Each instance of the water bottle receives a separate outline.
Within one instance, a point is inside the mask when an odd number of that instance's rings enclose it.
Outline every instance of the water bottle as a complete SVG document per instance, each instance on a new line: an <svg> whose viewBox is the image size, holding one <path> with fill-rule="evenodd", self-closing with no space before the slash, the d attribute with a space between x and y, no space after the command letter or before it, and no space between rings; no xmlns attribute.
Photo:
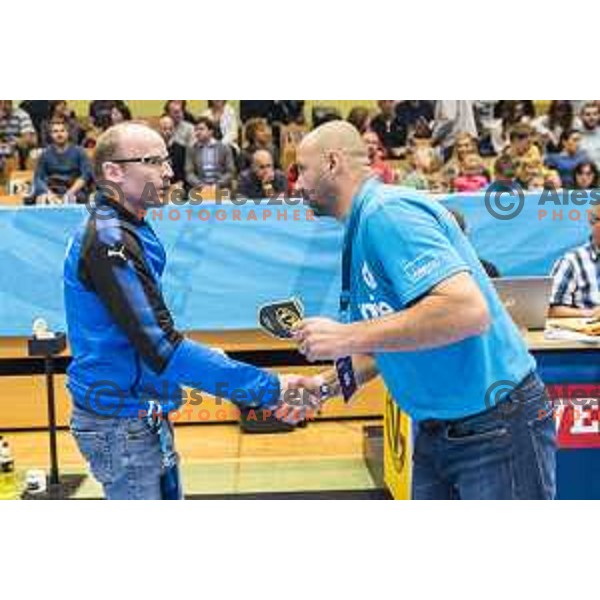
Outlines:
<svg viewBox="0 0 600 600"><path fill-rule="evenodd" d="M0 500L12 500L19 499L19 487L15 471L15 467L11 449L7 441L0 438Z"/></svg>

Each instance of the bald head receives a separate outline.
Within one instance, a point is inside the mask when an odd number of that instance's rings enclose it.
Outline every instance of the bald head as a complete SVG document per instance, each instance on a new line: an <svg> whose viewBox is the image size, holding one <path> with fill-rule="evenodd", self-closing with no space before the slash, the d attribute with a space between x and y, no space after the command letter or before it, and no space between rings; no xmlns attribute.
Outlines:
<svg viewBox="0 0 600 600"><path fill-rule="evenodd" d="M352 124L342 121L331 121L320 126L304 137L297 150L297 164L299 175L298 188L302 190L310 205L317 215L329 215L342 218L348 211L353 195L360 184L370 173L366 146L359 132Z"/></svg>
<svg viewBox="0 0 600 600"><path fill-rule="evenodd" d="M146 124L134 122L123 122L108 129L98 138L94 156L94 173L100 179L104 178L103 165L111 160L125 158L136 158L146 156L161 155L165 153L163 140L160 135Z"/></svg>
<svg viewBox="0 0 600 600"><path fill-rule="evenodd" d="M368 163L367 156L367 148L357 129L351 124L345 121L338 120L325 123L317 128L304 137L300 145L300 150L307 148L320 154L326 156L333 152L337 153L346 158L349 167L357 167L362 168Z"/></svg>
<svg viewBox="0 0 600 600"><path fill-rule="evenodd" d="M168 161L169 155L164 141L160 134L145 124L137 122L123 122L108 129L98 139L94 160L94 169L98 182L108 182L113 185L106 185L113 196L116 186L122 201L137 210L141 206L152 204L163 198L168 190L169 182L173 172Z"/></svg>

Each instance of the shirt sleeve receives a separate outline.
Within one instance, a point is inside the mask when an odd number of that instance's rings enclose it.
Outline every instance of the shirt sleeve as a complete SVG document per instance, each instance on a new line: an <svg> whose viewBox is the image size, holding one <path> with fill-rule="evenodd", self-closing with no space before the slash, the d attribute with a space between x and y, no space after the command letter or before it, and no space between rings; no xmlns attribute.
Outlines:
<svg viewBox="0 0 600 600"><path fill-rule="evenodd" d="M556 262L551 272L551 276L553 279L552 289L549 304L551 306L565 306L576 307L574 295L576 290L576 279L574 265L567 257L563 257Z"/></svg>
<svg viewBox="0 0 600 600"><path fill-rule="evenodd" d="M140 242L135 235L122 229L122 234L116 243L103 243L96 234L84 247L82 259L82 272L84 279L102 301L112 316L146 364L156 373L178 384L199 387L207 392L229 398L235 396L237 403L258 406L274 404L279 399L279 381L276 376L253 366L233 360L220 353L186 338L175 328L173 319L165 303L159 286L147 265Z"/></svg>
<svg viewBox="0 0 600 600"><path fill-rule="evenodd" d="M471 267L459 254L450 242L445 225L432 213L424 209L406 210L393 205L383 204L366 218L366 250L368 258L382 270L384 277L389 280L401 303L406 306L425 294L434 287L449 277L463 271L471 272Z"/></svg>

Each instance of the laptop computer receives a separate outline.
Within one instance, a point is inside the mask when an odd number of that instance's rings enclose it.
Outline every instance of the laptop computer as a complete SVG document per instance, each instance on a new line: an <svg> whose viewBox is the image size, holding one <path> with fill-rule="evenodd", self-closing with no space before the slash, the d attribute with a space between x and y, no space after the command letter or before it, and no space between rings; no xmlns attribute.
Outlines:
<svg viewBox="0 0 600 600"><path fill-rule="evenodd" d="M530 330L544 330L548 304L551 293L553 281L551 277L504 277L504 278L491 279L502 302L517 326Z"/></svg>

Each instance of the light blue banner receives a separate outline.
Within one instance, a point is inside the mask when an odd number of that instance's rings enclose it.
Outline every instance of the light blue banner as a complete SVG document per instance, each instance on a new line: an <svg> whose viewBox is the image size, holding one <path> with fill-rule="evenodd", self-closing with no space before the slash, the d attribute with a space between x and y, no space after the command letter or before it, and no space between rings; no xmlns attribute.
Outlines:
<svg viewBox="0 0 600 600"><path fill-rule="evenodd" d="M331 219L310 220L305 208L256 206L250 203L244 206L206 205L199 207L176 207L150 212L149 220L164 244L168 255L168 264L164 279L164 292L178 327L184 330L202 330L256 328L256 309L262 303L295 295L302 299L308 315L336 315L339 280L342 227ZM28 335L34 318L43 317L55 331L65 328L62 292L62 266L68 237L87 214L84 207L69 207L0 207L0 335ZM589 231L586 219L587 206L559 206L545 202L540 204L540 194L526 195L521 213L512 220L500 220L490 215L483 196L456 195L444 199L448 206L460 209L467 220L470 238L482 257L495 263L503 275L540 275L548 273L554 261L568 249L585 241ZM562 221L552 217L552 210L562 210ZM580 220L568 214L579 209ZM539 210L547 210L548 216L542 219Z"/></svg>

